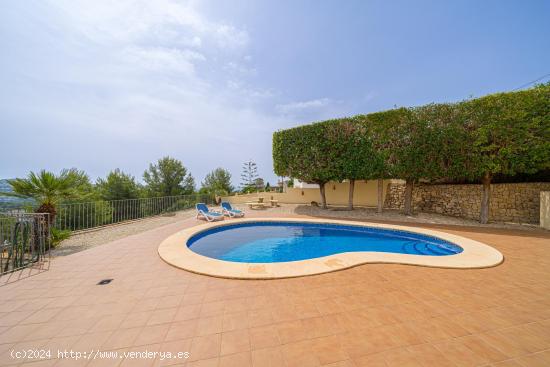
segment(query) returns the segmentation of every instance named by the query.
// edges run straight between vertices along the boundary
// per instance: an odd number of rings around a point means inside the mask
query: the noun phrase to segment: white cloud
[[[202,41],[200,37],[196,36],[194,36],[191,41],[190,44],[191,46],[200,47],[202,45]]]
[[[217,41],[220,46],[225,47],[233,48],[242,47],[248,44],[249,38],[247,32],[240,30],[228,25],[222,24],[217,27],[215,33]]]
[[[275,107],[280,112],[284,114],[288,114],[302,112],[306,110],[313,110],[322,108],[327,106],[333,102],[328,98],[319,98],[321,99],[316,99],[304,101],[293,102],[284,104],[280,104]]]
[[[253,76],[257,75],[257,69],[248,67],[244,64],[236,62],[231,61],[226,64],[224,68],[227,71],[236,75],[246,75]]]
[[[129,68],[139,68],[145,71],[154,71],[167,73],[174,72],[190,75],[194,74],[195,70],[195,61],[205,61],[205,56],[192,50],[184,49],[153,47],[146,48],[144,47],[131,46],[122,50],[119,55],[122,62],[127,63]]]
[[[76,1],[54,1],[50,5],[14,3],[13,17],[0,28],[4,33],[0,38],[0,46],[11,56],[0,61],[0,81],[10,82],[13,88],[0,90],[0,106],[4,117],[13,122],[7,126],[6,135],[22,137],[0,146],[0,154],[6,154],[24,141],[27,146],[41,147],[40,134],[22,134],[21,131],[41,131],[45,128],[64,144],[57,144],[48,161],[35,158],[37,153],[27,149],[11,166],[3,165],[0,177],[22,175],[31,170],[78,166],[96,176],[104,175],[111,169],[120,167],[139,177],[149,162],[168,154],[182,160],[199,180],[208,171],[219,166],[230,168],[237,179],[242,161],[253,155],[258,162],[262,175],[269,179],[272,174],[270,144],[272,131],[281,124],[278,117],[262,112],[256,101],[271,98],[274,93],[251,86],[246,78],[254,77],[256,69],[247,56],[249,37],[244,29],[208,18],[198,12],[193,3],[164,0],[148,1]]]
[[[180,43],[200,47],[205,41],[214,42],[219,46],[230,48],[245,47],[249,40],[247,32],[232,25],[209,20],[199,13],[195,8],[192,1],[154,0],[119,0],[115,1],[97,0],[76,1],[72,0],[58,0],[51,4],[60,9],[72,23],[72,26],[94,42],[108,44],[114,42],[139,42],[139,41]]]
[[[243,161],[252,157],[258,164],[260,175],[272,182],[271,140],[273,131],[291,125],[339,115],[344,104],[329,97],[285,103],[283,93],[257,81],[263,72],[256,62],[245,27],[211,19],[197,10],[194,2],[163,0],[76,1],[60,0],[45,4],[28,2],[10,2],[8,11],[0,13],[0,45],[6,57],[0,58],[0,82],[11,87],[0,89],[0,123],[7,138],[0,147],[0,155],[7,156],[18,150],[18,157],[0,166],[0,177],[24,176],[29,170],[54,169],[76,166],[87,171],[93,176],[104,176],[109,170],[119,167],[140,178],[148,163],[166,155],[181,159],[199,181],[210,170],[220,166],[229,169],[237,182]],[[48,136],[48,155],[42,154],[44,136]],[[20,149],[22,145],[36,149]]]

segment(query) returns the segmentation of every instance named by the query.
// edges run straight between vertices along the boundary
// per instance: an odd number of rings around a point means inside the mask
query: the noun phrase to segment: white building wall
[[[311,184],[303,182],[297,179],[294,179],[293,184],[294,184],[294,188],[306,189],[313,188],[318,189],[319,187],[319,185],[315,184]]]

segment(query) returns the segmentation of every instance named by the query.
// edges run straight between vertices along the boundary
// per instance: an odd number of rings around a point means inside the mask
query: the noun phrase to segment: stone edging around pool
[[[248,218],[225,220],[221,222],[206,223],[180,231],[168,237],[159,245],[158,252],[161,258],[170,265],[195,273],[224,278],[247,279],[271,279],[297,277],[325,273],[344,269],[367,263],[386,263],[403,264],[445,268],[461,268],[465,269],[493,267],[499,264],[505,259],[499,251],[485,244],[463,237],[443,232],[420,228],[386,224],[371,223],[337,220],[290,218]],[[190,250],[186,245],[189,238],[198,233],[215,227],[248,222],[289,222],[326,223],[400,230],[433,236],[449,241],[462,247],[464,251],[456,255],[440,256],[424,256],[394,253],[372,252],[355,252],[341,253],[323,257],[298,261],[274,263],[244,263],[224,261],[200,255]]]

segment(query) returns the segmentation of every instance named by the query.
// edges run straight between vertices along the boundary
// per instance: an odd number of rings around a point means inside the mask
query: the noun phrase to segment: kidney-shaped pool
[[[310,218],[242,218],[202,224],[182,229],[163,240],[158,247],[158,253],[163,260],[176,267],[200,274],[229,278],[252,279],[272,279],[319,274],[340,270],[367,263],[383,263],[404,264],[448,268],[481,268],[499,265],[504,259],[503,255],[492,247],[469,238],[446,232],[424,228],[378,223],[367,223],[343,220]]]
[[[355,252],[383,252],[425,256],[446,256],[460,254],[463,250],[460,246],[433,236],[401,230],[325,223],[289,222],[280,222],[251,222],[227,225],[216,227],[197,233],[187,240],[187,245],[190,250],[201,255],[220,260],[249,263],[271,263],[296,261],[322,257],[340,253]]]

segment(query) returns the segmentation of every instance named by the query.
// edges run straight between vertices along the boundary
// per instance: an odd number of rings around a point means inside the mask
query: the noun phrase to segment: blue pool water
[[[187,245],[193,252],[216,259],[237,262],[262,263],[295,261],[321,257],[344,252],[388,252],[418,255],[441,256],[453,255],[463,251],[461,247],[444,240],[435,237],[405,231],[346,225],[286,222],[253,222],[218,227],[199,233],[189,239]]]

